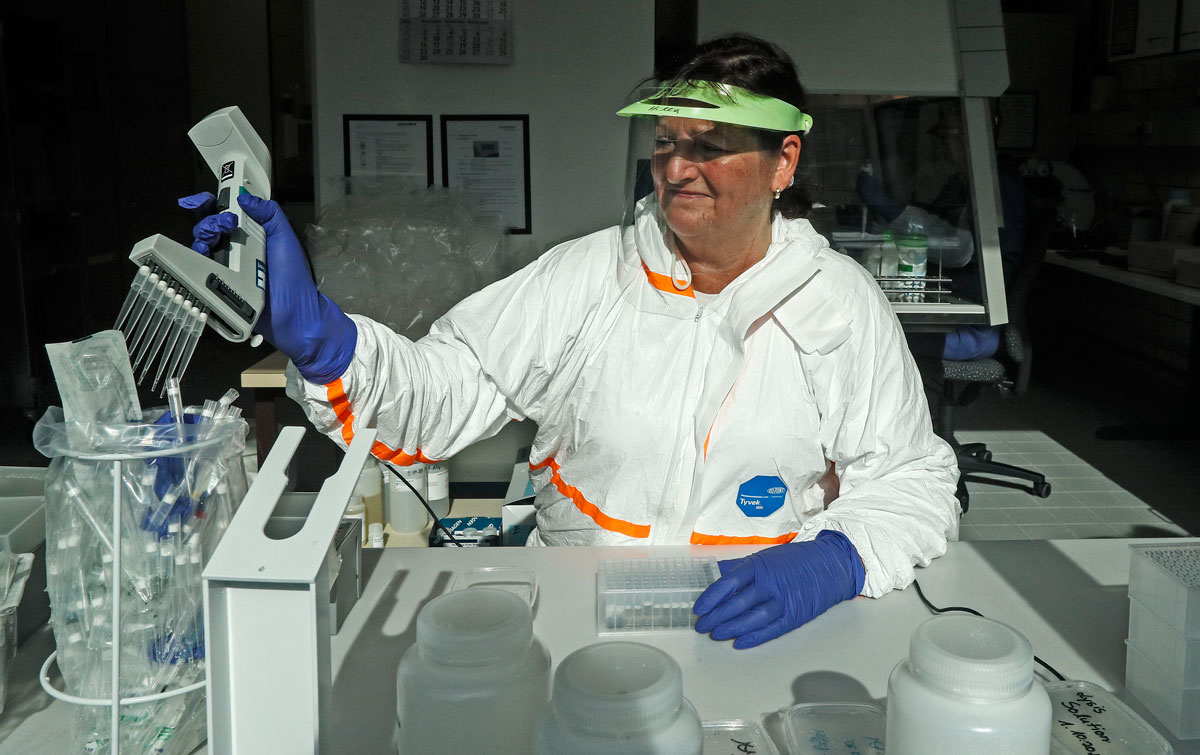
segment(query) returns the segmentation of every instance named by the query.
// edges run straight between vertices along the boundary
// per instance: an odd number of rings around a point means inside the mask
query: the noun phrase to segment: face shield
[[[805,134],[811,128],[812,119],[790,104],[729,85],[702,82],[694,83],[669,83],[643,93],[642,98],[617,113],[630,118],[629,140],[622,235],[625,244],[633,244],[654,280],[662,279],[677,291],[690,291],[691,275],[686,257],[718,265],[762,240],[769,242],[775,192],[789,189],[800,142],[785,147],[791,134]]]

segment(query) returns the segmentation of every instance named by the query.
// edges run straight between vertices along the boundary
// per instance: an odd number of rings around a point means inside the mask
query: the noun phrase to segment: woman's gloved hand
[[[868,208],[889,223],[896,219],[905,209],[905,205],[892,199],[887,193],[882,183],[868,169],[859,172],[856,178],[856,189],[859,196]]]
[[[238,202],[247,215],[262,226],[266,234],[267,280],[265,305],[255,327],[269,342],[289,357],[306,380],[322,386],[340,377],[351,363],[357,339],[357,327],[333,301],[319,292],[313,280],[299,241],[278,204],[247,193],[238,196]],[[220,241],[221,237],[237,227],[237,216],[224,212],[204,216],[193,229],[194,238],[193,249],[206,256]],[[180,199],[180,206],[203,213],[211,211],[216,200],[211,193],[206,192]]]
[[[863,587],[865,574],[860,557],[848,538],[840,532],[824,529],[814,540],[773,546],[743,558],[719,562],[722,577],[711,585],[697,598],[693,610],[700,618],[695,627],[700,633],[710,633],[715,640],[734,639],[734,648],[742,649],[754,647],[794,629],[811,620],[837,603],[857,596]]]

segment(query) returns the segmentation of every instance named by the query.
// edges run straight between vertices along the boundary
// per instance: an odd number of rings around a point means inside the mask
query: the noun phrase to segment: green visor
[[[742,88],[722,83],[704,82],[665,82],[654,95],[623,108],[616,114],[627,117],[636,116],[676,117],[706,120],[771,131],[808,133],[812,126],[812,118],[789,103],[770,97],[759,95]]]

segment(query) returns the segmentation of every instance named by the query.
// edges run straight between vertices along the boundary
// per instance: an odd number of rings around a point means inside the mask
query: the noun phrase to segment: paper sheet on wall
[[[349,173],[355,177],[368,176],[383,176],[398,177],[407,184],[411,182],[414,188],[424,189],[433,181],[428,168],[430,158],[427,146],[429,124],[424,121],[402,120],[349,120],[348,124]]]
[[[449,63],[510,64],[512,60],[513,0],[401,0],[400,41],[400,61],[407,63]]]
[[[447,186],[460,190],[470,197],[476,215],[482,218],[500,218],[503,226],[514,232],[528,233],[527,185],[524,122],[517,120],[459,120],[447,119],[444,123],[444,162]]]

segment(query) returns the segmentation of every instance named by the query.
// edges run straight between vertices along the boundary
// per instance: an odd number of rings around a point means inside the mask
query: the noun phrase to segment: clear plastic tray
[[[459,571],[451,588],[451,591],[480,586],[500,589],[512,592],[528,602],[532,608],[536,603],[538,588],[537,576],[532,570],[520,567],[495,566]]]
[[[1131,545],[1129,596],[1166,621],[1179,633],[1190,639],[1200,638],[1200,543],[1179,543],[1175,544],[1143,544]]]
[[[1098,753],[1105,755],[1170,755],[1172,749],[1165,739],[1139,716],[1111,693],[1092,683],[1080,681],[1064,681],[1044,685],[1052,703],[1052,755],[1068,755]]]
[[[754,753],[758,755],[779,755],[778,750],[760,725],[740,719],[704,722],[703,755],[739,755],[743,753]]]
[[[692,610],[695,599],[720,576],[717,559],[709,558],[628,559],[599,561],[597,572],[597,632],[602,635],[687,629],[693,627],[697,619]]]
[[[792,755],[826,755],[832,753],[883,753],[887,717],[882,709],[874,705],[851,703],[794,704],[783,716],[785,733]]]
[[[1186,689],[1200,688],[1200,639],[1188,639],[1166,620],[1146,607],[1137,598],[1131,598],[1128,639],[1127,643],[1142,652],[1150,662],[1166,672],[1165,686]]]
[[[1200,737],[1200,690],[1185,690],[1165,685],[1163,672],[1155,666],[1135,647],[1126,645],[1126,688],[1178,739],[1194,739]]]

